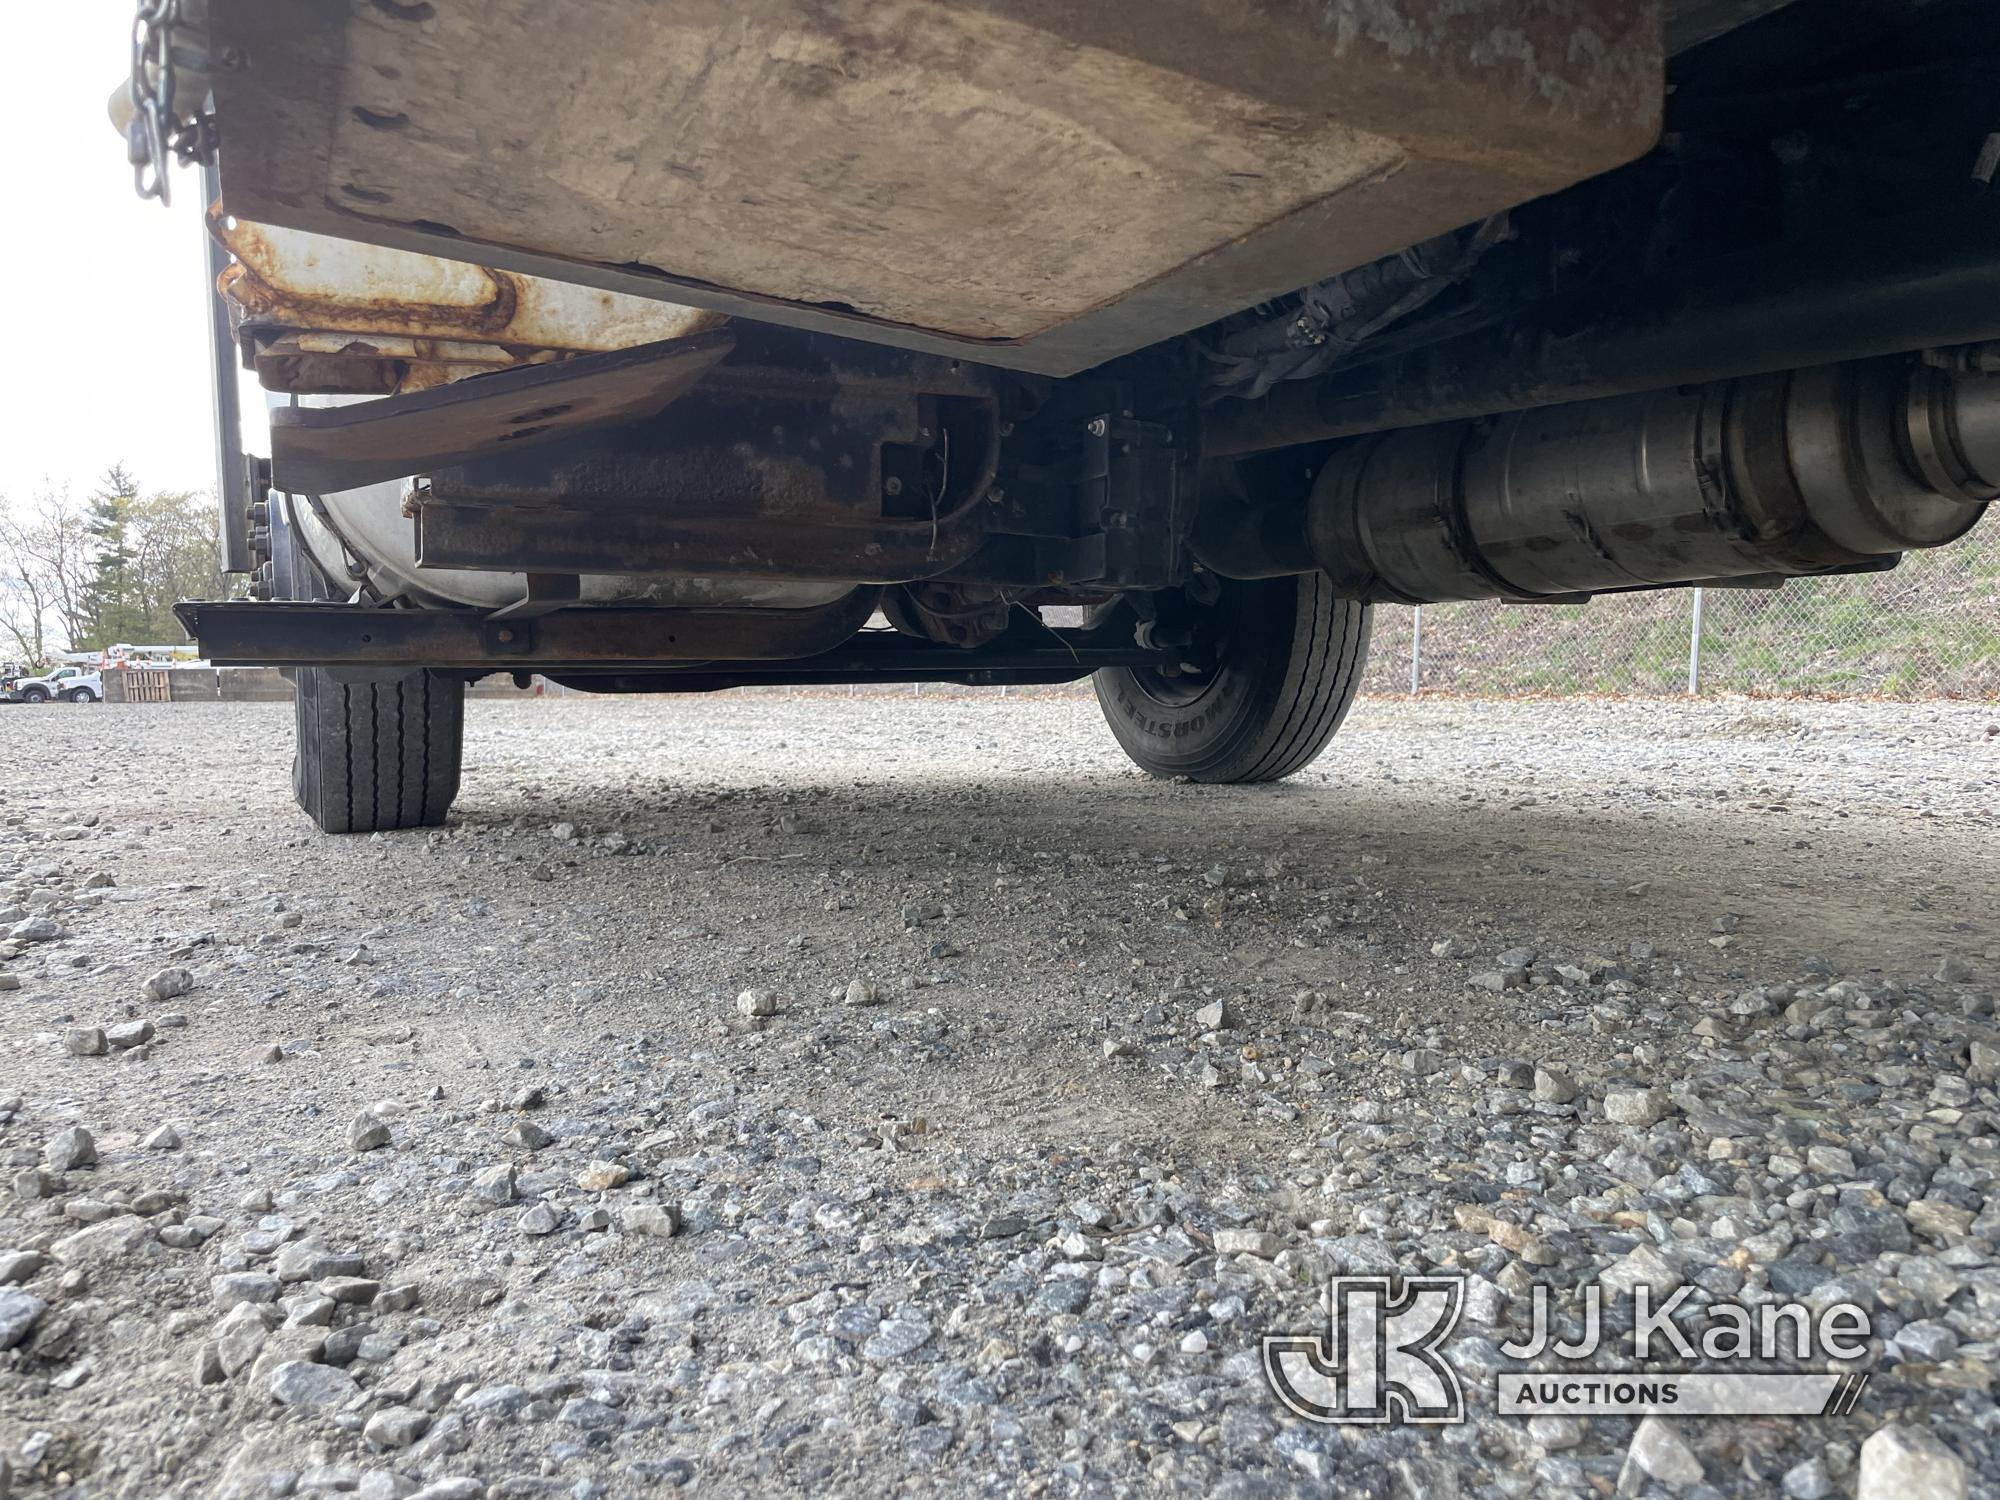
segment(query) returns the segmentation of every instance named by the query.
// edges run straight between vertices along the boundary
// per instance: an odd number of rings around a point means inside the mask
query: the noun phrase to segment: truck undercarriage
[[[1053,683],[1094,676],[1114,734],[1153,773],[1240,782],[1290,774],[1324,747],[1354,696],[1373,602],[1580,601],[1602,592],[1879,570],[1965,534],[2000,490],[2000,46],[1983,0],[1368,0],[1311,8],[1174,0],[1135,27],[1124,7],[995,0],[677,5],[156,0],[141,8],[127,130],[144,187],[165,191],[170,157],[204,161],[220,285],[217,355],[247,364],[275,397],[269,458],[245,459],[224,423],[223,551],[253,597],[181,607],[211,658],[298,669],[301,801],[329,831],[434,823],[456,789],[461,683],[489,671],[531,672],[602,691],[702,691],[759,683]]]

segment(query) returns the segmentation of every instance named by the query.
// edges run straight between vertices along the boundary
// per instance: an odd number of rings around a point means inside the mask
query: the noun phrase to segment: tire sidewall
[[[1169,774],[1197,774],[1226,758],[1248,721],[1254,683],[1243,670],[1224,668],[1200,695],[1184,704],[1161,703],[1143,689],[1135,672],[1099,673],[1096,686],[1102,707],[1120,738],[1140,747]]]
[[[1274,700],[1284,673],[1281,658],[1289,644],[1296,617],[1296,585],[1288,578],[1237,586],[1244,591],[1233,607],[1223,665],[1200,693],[1181,703],[1163,702],[1147,691],[1142,674],[1124,669],[1095,673],[1095,689],[1114,734],[1155,774],[1197,777],[1223,769],[1232,758],[1246,750]]]

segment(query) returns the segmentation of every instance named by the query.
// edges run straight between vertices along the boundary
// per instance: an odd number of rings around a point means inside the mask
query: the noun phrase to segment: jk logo
[[[1455,1326],[1463,1308],[1464,1282],[1453,1277],[1373,1277],[1335,1277],[1328,1286],[1328,1326],[1325,1334],[1267,1335],[1263,1341],[1263,1366],[1272,1391],[1296,1415],[1320,1423],[1455,1423],[1465,1420],[1464,1399],[1457,1373],[1438,1351]]]

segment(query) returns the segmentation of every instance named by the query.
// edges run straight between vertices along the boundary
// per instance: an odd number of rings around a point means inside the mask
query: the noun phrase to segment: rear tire
[[[421,669],[393,674],[335,674],[320,666],[292,668],[297,738],[291,779],[297,803],[323,832],[339,835],[442,825],[460,786],[465,684],[458,676]],[[273,575],[282,597],[322,601],[335,595],[291,528],[285,500],[271,506]]]
[[[1216,666],[1204,676],[1169,677],[1153,669],[1107,668],[1093,674],[1101,708],[1118,742],[1141,768],[1157,777],[1185,777],[1201,783],[1250,783],[1277,780],[1303,769],[1325,748],[1351,708],[1365,665],[1373,612],[1368,605],[1335,596],[1325,574],[1315,573],[1248,582],[1225,581],[1207,619],[1220,641]]]
[[[324,833],[341,834],[442,825],[459,788],[465,685],[455,678],[423,670],[400,674],[386,681],[342,682],[322,668],[298,668],[294,682],[297,734],[292,786],[300,806]]]
[[[87,687],[77,689],[70,696],[70,701],[79,704],[97,702],[97,694]]]

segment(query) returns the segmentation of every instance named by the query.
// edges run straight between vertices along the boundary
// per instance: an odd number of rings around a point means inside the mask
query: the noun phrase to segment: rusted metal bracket
[[[862,587],[831,604],[796,610],[588,608],[561,609],[535,618],[495,618],[468,611],[398,609],[322,603],[184,602],[175,607],[176,616],[216,665],[239,665],[553,669],[564,667],[806,658],[836,647],[859,631],[877,607],[880,590]]]
[[[545,365],[502,371],[420,392],[343,406],[286,408],[271,412],[272,463],[278,487],[297,494],[336,491],[427,472],[492,452],[510,453],[586,430],[657,413],[689,389],[735,346],[728,329],[714,329],[682,338]]]

